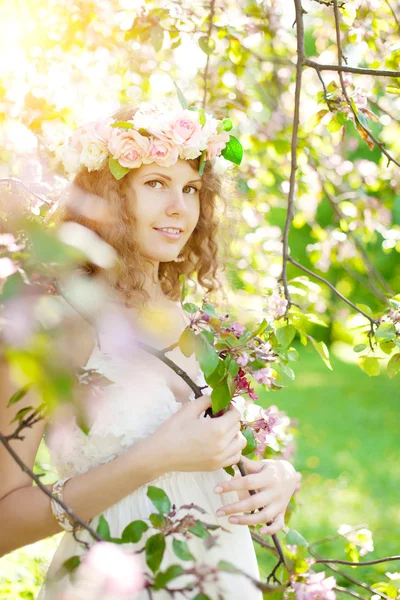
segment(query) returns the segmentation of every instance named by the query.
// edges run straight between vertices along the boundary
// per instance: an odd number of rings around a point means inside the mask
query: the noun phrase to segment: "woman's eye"
[[[150,184],[156,184],[158,183],[162,185],[164,184],[160,181],[158,180],[151,180],[147,182],[146,185],[151,185],[149,186],[155,188],[155,186]]]
[[[192,194],[194,194],[199,191],[198,188],[197,188],[194,186],[185,186],[184,190],[187,189],[191,189],[193,190]]]

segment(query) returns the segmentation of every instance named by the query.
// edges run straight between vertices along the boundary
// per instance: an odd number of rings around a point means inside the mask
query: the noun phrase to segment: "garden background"
[[[366,342],[366,314],[379,319],[400,290],[400,121],[400,9],[390,0],[357,0],[346,2],[303,0],[304,45],[300,50],[302,81],[296,66],[299,56],[298,2],[276,1],[210,2],[76,1],[67,5],[50,0],[4,2],[0,10],[0,213],[5,222],[14,197],[22,198],[36,221],[42,220],[65,187],[69,175],[61,164],[62,148],[75,126],[114,111],[122,104],[166,97],[176,99],[175,81],[188,100],[221,117],[229,117],[244,148],[244,161],[232,171],[237,192],[230,197],[238,234],[230,241],[226,275],[228,304],[239,320],[262,315],[268,293],[281,275],[286,223],[291,257],[330,283],[352,306],[328,286],[294,264],[286,264],[292,300],[305,316],[300,325],[305,333],[293,342],[301,358],[293,367],[295,377],[281,373],[284,388],[278,392],[259,390],[262,405],[276,404],[298,423],[294,464],[304,477],[290,525],[310,541],[336,534],[340,524],[363,524],[373,531],[375,549],[367,558],[398,554],[400,453],[397,440],[400,365],[390,360],[398,350],[390,337],[373,353]],[[0,558],[0,599],[35,598],[59,535]],[[387,579],[384,572],[400,570],[397,562],[363,569],[363,580],[369,584]],[[316,65],[347,65],[338,49],[335,9],[340,17],[339,34],[349,70],[343,70],[348,99],[343,92],[338,72],[334,68],[319,69]],[[46,473],[44,483],[56,479],[43,442],[34,471]],[[317,547],[324,556],[346,557],[342,540]],[[269,563],[259,551],[261,570],[266,575]],[[293,178],[293,147],[297,158],[296,183]]]

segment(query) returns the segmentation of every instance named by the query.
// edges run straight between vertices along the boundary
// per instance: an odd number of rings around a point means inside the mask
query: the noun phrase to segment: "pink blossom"
[[[104,598],[115,600],[131,599],[132,595],[144,588],[145,581],[137,554],[125,552],[115,544],[103,541],[94,544],[83,558],[75,574],[75,578],[71,588],[62,598],[66,600],[98,600],[98,598]]]
[[[246,331],[246,327],[237,322],[234,322],[231,324],[231,328],[234,334],[239,337],[241,335]]]
[[[226,146],[230,137],[230,133],[223,131],[211,137],[208,142],[207,147],[206,159],[211,160],[220,155],[222,151]]]
[[[284,315],[286,311],[287,303],[288,305],[287,299],[281,296],[279,290],[275,289],[269,297],[267,301],[268,308],[273,318],[277,319]]]
[[[335,600],[336,594],[334,588],[336,584],[336,581],[334,577],[325,578],[325,572],[318,573],[314,573],[310,574],[305,582],[295,581],[292,585],[293,590],[294,588],[296,600]]]
[[[112,134],[111,138],[108,143],[108,149],[114,158],[117,159],[121,166],[128,168],[136,168],[140,167],[143,161],[143,157],[146,156],[149,151],[150,143],[149,139],[133,129],[121,130],[115,129]]]
[[[177,162],[179,153],[177,147],[169,141],[158,139],[152,137],[149,148],[146,154],[143,158],[143,164],[149,164],[153,162],[159,165],[164,167],[168,167]]]
[[[270,388],[272,384],[274,384],[275,380],[273,376],[272,377],[273,372],[271,368],[267,367],[260,369],[252,373],[252,375],[256,380],[258,383],[266,385]]]
[[[238,366],[244,367],[246,366],[249,360],[250,356],[245,352],[243,352],[236,360],[236,362],[240,365]]]
[[[4,279],[15,273],[17,270],[17,268],[14,262],[8,257],[2,257],[4,258],[0,258],[0,279]]]

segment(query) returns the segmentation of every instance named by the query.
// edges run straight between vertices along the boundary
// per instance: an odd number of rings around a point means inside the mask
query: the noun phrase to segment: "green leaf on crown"
[[[221,123],[219,127],[219,131],[229,131],[231,130],[233,126],[232,121],[230,118],[224,118]]]
[[[232,162],[235,164],[240,165],[243,157],[243,148],[239,140],[234,136],[230,134],[230,139],[221,153],[223,157],[227,160]]]
[[[199,175],[201,176],[204,172],[206,157],[206,150],[203,150],[202,154],[201,155],[199,167]]]
[[[115,128],[131,129],[134,127],[133,123],[126,121],[118,121],[114,123],[111,126]]]
[[[175,82],[174,80],[173,82],[177,92],[178,98],[179,101],[183,109],[188,109],[189,107],[188,103],[185,98],[182,91],[181,90]]]
[[[109,158],[109,168],[112,174],[115,178],[117,180],[119,180],[123,178],[130,170],[130,169],[122,166],[119,162],[117,162],[119,161],[111,156]]]

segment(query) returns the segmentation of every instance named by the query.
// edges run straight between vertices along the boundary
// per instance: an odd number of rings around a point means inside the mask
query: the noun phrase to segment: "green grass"
[[[303,474],[302,488],[298,496],[298,505],[289,525],[302,533],[309,542],[331,535],[335,535],[340,524],[345,523],[350,525],[365,524],[373,531],[375,550],[362,560],[366,560],[400,553],[400,512],[399,508],[400,456],[399,441],[400,377],[389,380],[385,373],[377,377],[368,377],[357,365],[345,363],[331,355],[332,372],[327,368],[312,348],[299,348],[302,360],[296,365],[296,381],[286,383],[286,387],[278,393],[262,392],[259,401],[265,406],[276,404],[290,416],[298,420],[297,452],[294,461],[295,466]],[[400,562],[392,562],[372,568],[362,568],[366,581],[372,582],[385,579],[385,571],[400,571]],[[344,558],[343,541],[322,545],[318,550],[326,557]],[[349,569],[351,576],[362,579],[361,569]],[[267,572],[262,553],[258,553],[263,573]]]
[[[400,514],[399,505],[400,459],[399,440],[400,376],[390,381],[385,374],[371,379],[355,365],[344,363],[332,355],[333,371],[329,371],[313,349],[300,347],[301,361],[296,364],[296,381],[287,380],[285,389],[277,393],[261,393],[260,398],[263,405],[276,404],[299,422],[295,466],[303,475],[302,488],[298,496],[299,504],[289,525],[298,530],[310,542],[335,533],[340,524],[366,524],[374,533],[375,552],[367,555],[366,559],[400,553]],[[55,537],[13,553],[0,560],[0,600],[15,600],[19,598],[34,598],[55,547]],[[375,568],[347,569],[352,576],[370,582],[385,580],[385,571],[400,571],[400,563],[392,562]],[[320,551],[325,557],[345,558],[342,541],[321,546]],[[263,551],[257,549],[262,575],[267,574],[270,563]],[[41,463],[47,463],[46,452],[42,450]],[[345,580],[338,579],[342,586]]]

